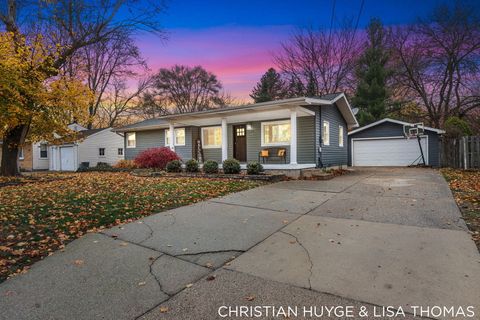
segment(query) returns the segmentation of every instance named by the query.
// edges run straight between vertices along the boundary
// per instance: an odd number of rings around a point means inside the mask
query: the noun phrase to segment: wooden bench
[[[265,148],[260,151],[258,156],[259,158],[259,162],[261,162],[265,163],[265,161],[271,158],[276,158],[283,159],[283,160],[286,165],[287,159],[287,149],[285,148]]]

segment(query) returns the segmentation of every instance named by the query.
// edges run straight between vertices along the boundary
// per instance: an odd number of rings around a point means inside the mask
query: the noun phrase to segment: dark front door
[[[241,162],[246,162],[246,150],[247,152],[246,145],[246,126],[244,125],[237,125],[233,126],[233,138],[234,148],[233,150],[234,154],[234,158]]]

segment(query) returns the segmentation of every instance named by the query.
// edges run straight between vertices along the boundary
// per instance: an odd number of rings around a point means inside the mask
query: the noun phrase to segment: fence
[[[441,163],[443,167],[449,167],[467,169],[480,169],[480,136],[467,136],[459,138],[449,138],[443,137],[442,140]]]

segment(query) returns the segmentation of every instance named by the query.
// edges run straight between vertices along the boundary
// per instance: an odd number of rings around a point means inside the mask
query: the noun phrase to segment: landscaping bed
[[[150,171],[152,172],[138,170],[136,171],[131,171],[132,175],[141,176],[161,177],[168,178],[191,178],[214,179],[226,179],[245,180],[249,180],[269,182],[277,182],[286,179],[285,174],[267,174],[249,175],[244,173],[236,174],[227,174],[221,173],[211,174],[200,172],[195,173],[185,172],[170,173],[163,171]]]
[[[480,251],[480,171],[468,171],[456,169],[441,169],[442,173],[449,184],[457,204],[461,211],[464,219],[468,227],[472,234],[472,237]]]
[[[145,177],[135,176],[128,173],[94,172],[79,173],[43,174],[34,182],[31,177],[15,178],[17,185],[6,185],[0,189],[0,282],[12,275],[26,271],[31,264],[64,247],[69,242],[88,232],[93,232],[162,211],[258,186],[260,182],[231,179],[212,179],[181,177],[174,179],[163,177]]]

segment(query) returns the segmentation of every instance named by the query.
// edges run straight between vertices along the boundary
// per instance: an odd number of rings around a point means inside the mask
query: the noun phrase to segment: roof
[[[284,99],[259,103],[215,109],[186,113],[166,115],[158,118],[145,120],[134,124],[115,129],[114,131],[121,132],[149,130],[163,128],[167,128],[170,122],[178,121],[189,118],[196,117],[201,117],[205,118],[212,117],[225,117],[240,112],[247,113],[268,110],[274,108],[285,108],[294,106],[309,105],[331,105],[341,100],[343,102],[339,104],[339,108],[350,127],[357,127],[358,123],[344,94],[342,93],[335,93],[316,97],[303,97]]]
[[[347,134],[351,135],[362,131],[367,129],[381,124],[387,122],[408,126],[412,126],[415,124],[407,122],[393,119],[389,118],[385,118],[380,120],[364,126],[352,131]],[[430,127],[424,126],[424,129],[430,131],[435,132],[439,134],[443,134],[446,132],[443,130]]]
[[[97,129],[91,129],[83,130],[78,132],[78,138],[82,139],[102,131],[110,128],[99,128]]]

